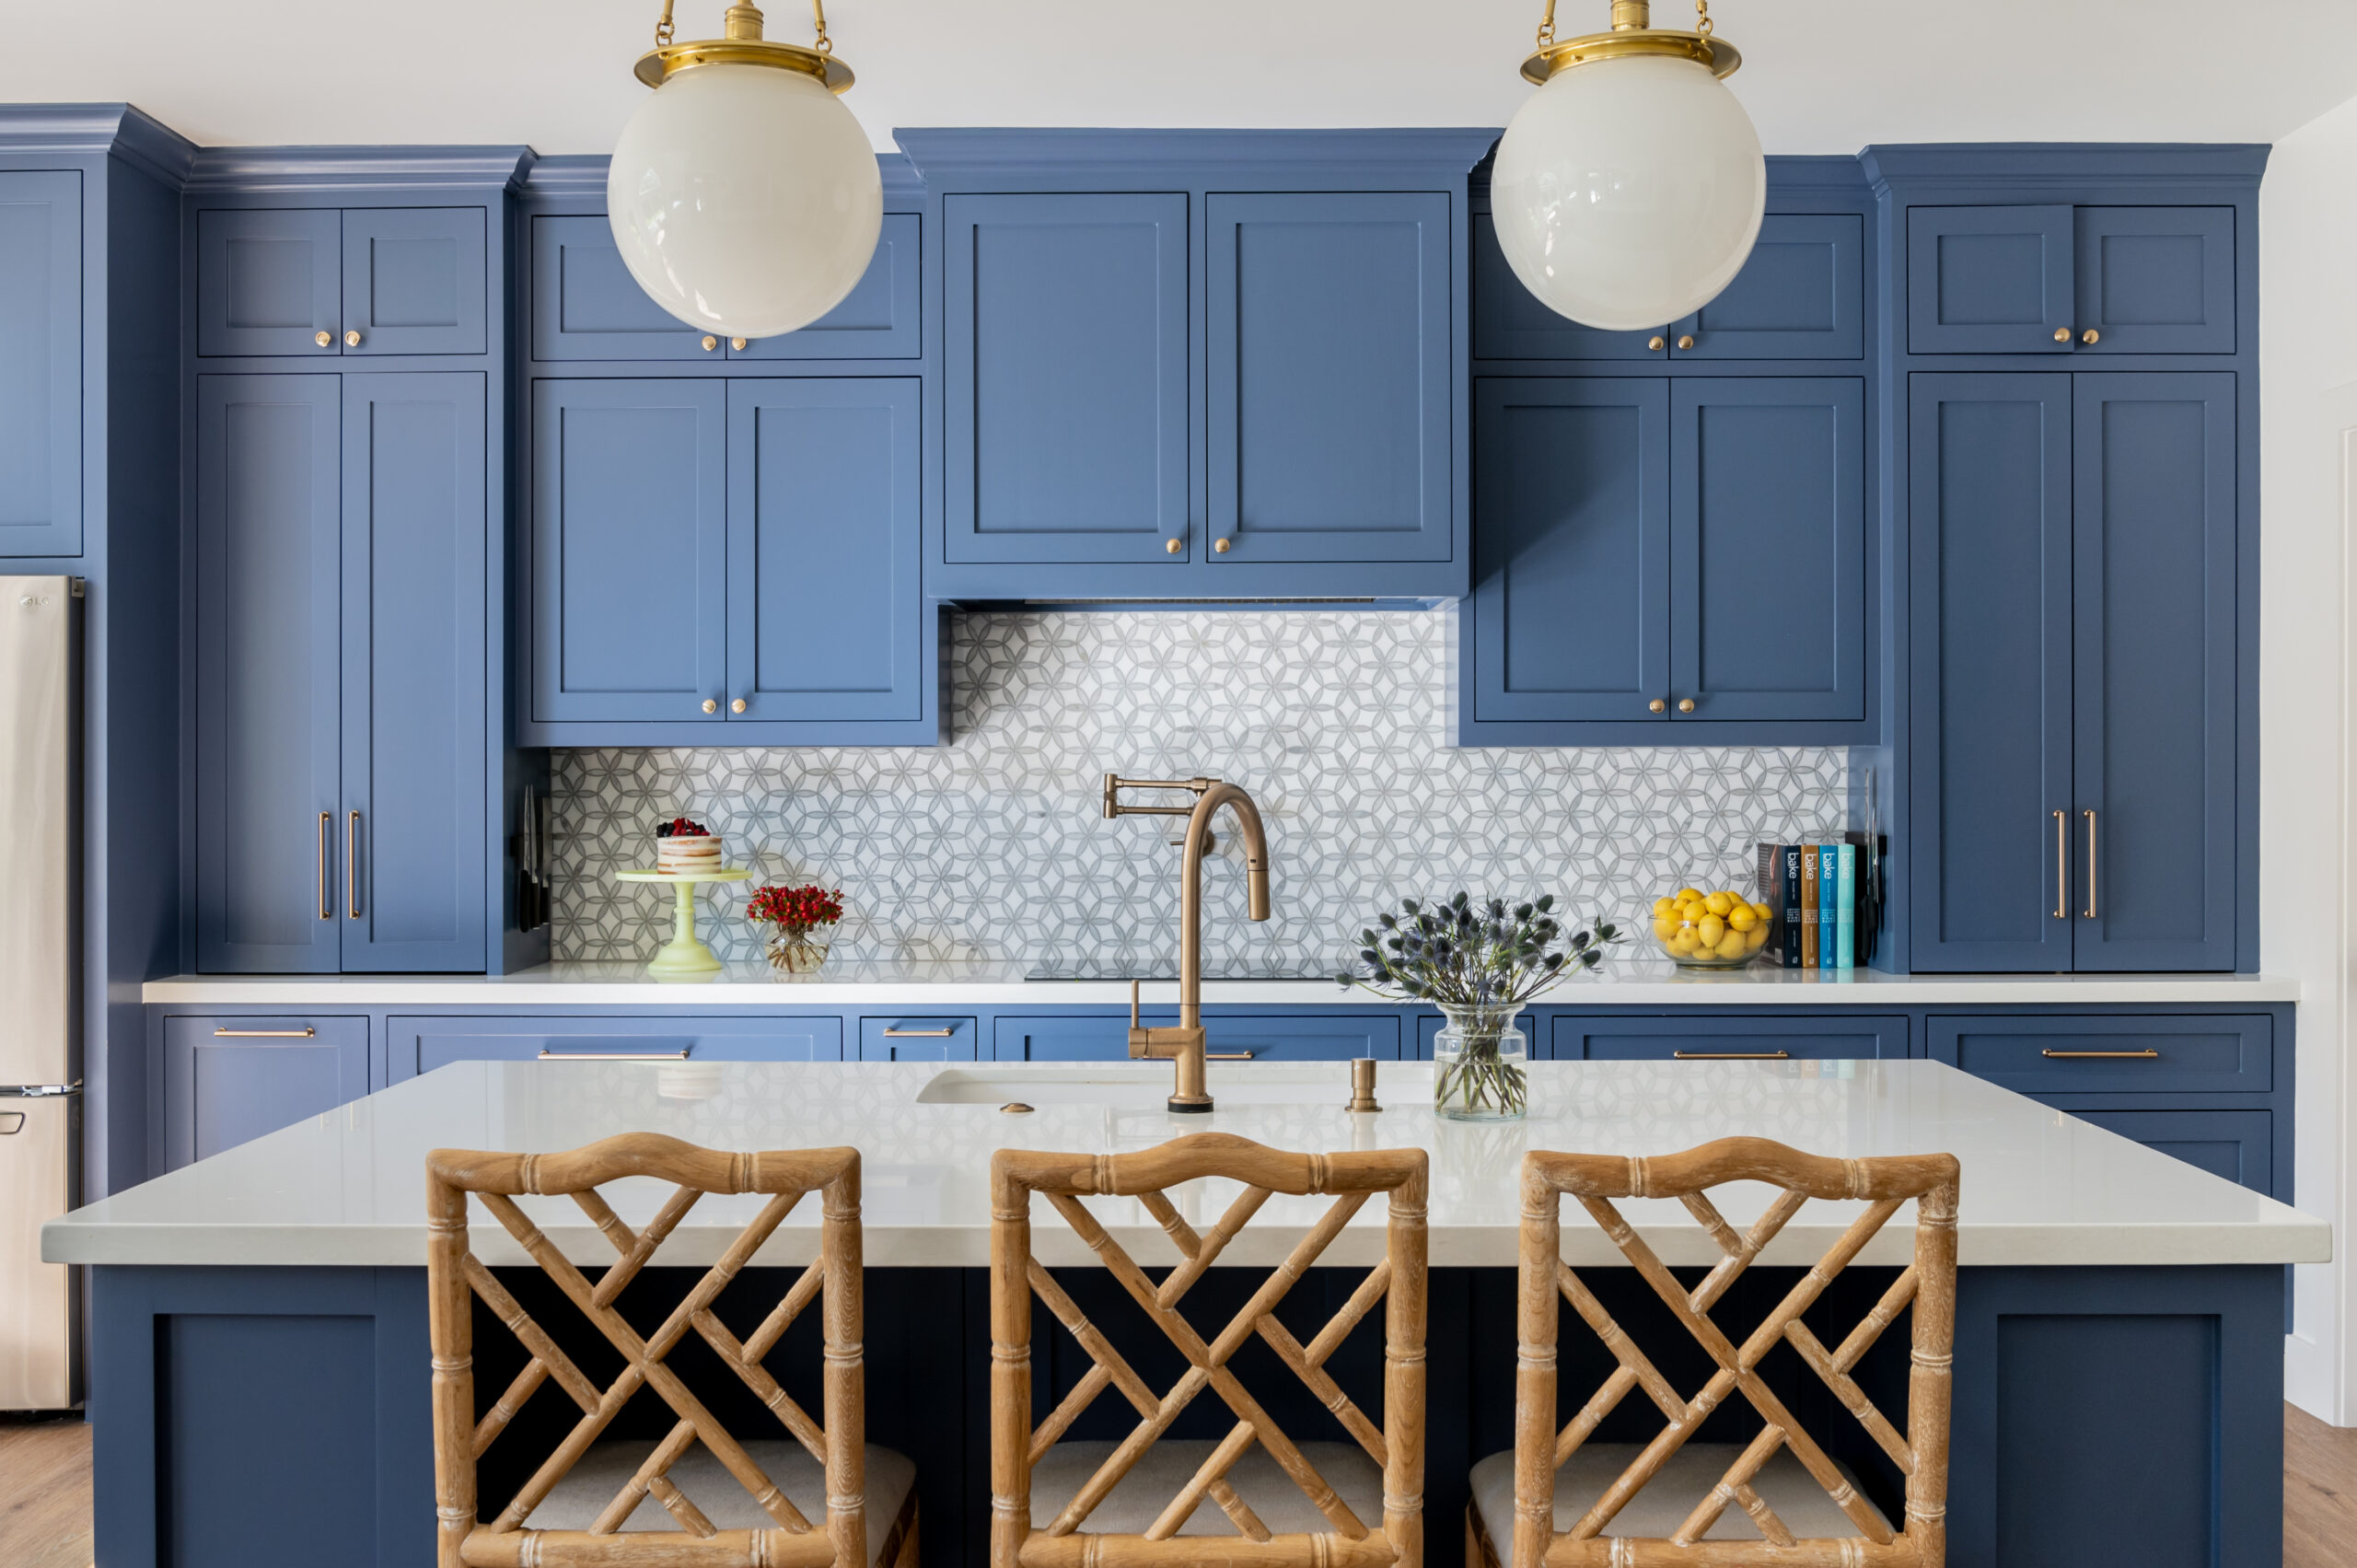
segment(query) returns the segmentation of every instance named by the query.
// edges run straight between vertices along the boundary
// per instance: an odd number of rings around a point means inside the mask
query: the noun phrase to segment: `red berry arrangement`
[[[830,891],[817,885],[791,888],[766,885],[753,891],[747,906],[747,917],[752,921],[774,923],[790,931],[805,930],[818,925],[836,923],[843,917],[843,906],[840,890]]]
[[[711,836],[706,828],[682,816],[675,817],[669,823],[657,825],[655,835],[659,838],[677,837],[704,837]]]

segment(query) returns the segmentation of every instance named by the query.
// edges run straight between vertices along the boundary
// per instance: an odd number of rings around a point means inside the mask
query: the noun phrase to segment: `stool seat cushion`
[[[1668,1539],[1744,1452],[1742,1445],[1689,1443],[1678,1449],[1601,1531],[1606,1538]],[[1797,1539],[1857,1537],[1857,1528],[1787,1448],[1780,1448],[1755,1477],[1753,1487]],[[1557,1472],[1554,1518],[1559,1533],[1573,1526],[1643,1451],[1642,1445],[1585,1444]],[[1514,1516],[1514,1454],[1505,1450],[1480,1460],[1469,1474],[1473,1504],[1483,1530],[1503,1562],[1510,1556]],[[1731,1504],[1701,1539],[1714,1540],[1760,1540],[1760,1532],[1739,1505]],[[1854,1489],[1858,1480],[1846,1467],[1837,1466]]]
[[[1079,1527],[1081,1534],[1144,1534],[1217,1446],[1212,1440],[1165,1440],[1156,1442]],[[1271,1532],[1282,1535],[1329,1533],[1334,1527],[1260,1445],[1255,1443],[1227,1473],[1229,1483]],[[1111,1441],[1064,1441],[1053,1446],[1032,1470],[1030,1513],[1033,1528],[1046,1529],[1118,1446]],[[1304,1457],[1369,1529],[1380,1529],[1383,1514],[1382,1471],[1355,1443],[1311,1442],[1297,1445]],[[1240,1536],[1234,1523],[1208,1494],[1178,1532],[1181,1537]]]
[[[652,1440],[616,1440],[595,1442],[524,1523],[527,1529],[586,1530],[657,1445]],[[775,1528],[775,1523],[703,1443],[697,1442],[668,1471],[670,1481],[719,1530]],[[888,1448],[870,1445],[865,1450],[865,1506],[870,1564],[879,1563],[913,1488],[914,1466],[907,1458]],[[817,1530],[825,1528],[826,1487],[823,1468],[799,1443],[787,1438],[743,1443],[747,1452]],[[625,1532],[682,1531],[683,1527],[651,1495],[642,1501],[622,1527]]]

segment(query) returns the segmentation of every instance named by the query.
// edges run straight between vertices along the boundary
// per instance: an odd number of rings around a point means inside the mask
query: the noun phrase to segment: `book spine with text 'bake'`
[[[1857,848],[1844,842],[1838,848],[1838,874],[1836,949],[1838,968],[1844,970],[1855,968],[1855,930]]]
[[[1827,970],[1838,969],[1839,845],[1829,842],[1819,846],[1819,888],[1818,918],[1819,968]]]
[[[1782,845],[1778,850],[1781,865],[1781,891],[1773,905],[1780,912],[1779,935],[1782,967],[1795,970],[1802,967],[1801,849],[1795,845]]]
[[[1818,845],[1805,844],[1800,849],[1801,865],[1800,910],[1801,934],[1801,967],[1806,970],[1820,968],[1819,925],[1820,871]]]

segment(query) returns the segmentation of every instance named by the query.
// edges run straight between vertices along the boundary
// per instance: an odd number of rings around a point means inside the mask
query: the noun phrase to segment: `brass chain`
[[[1555,0],[1545,0],[1544,16],[1537,33],[1537,43],[1542,47],[1551,45],[1554,41],[1554,20]]]
[[[1710,38],[1713,31],[1713,25],[1708,12],[1709,0],[1696,0],[1696,8],[1698,18],[1696,29],[1698,35],[1705,39]]]
[[[673,0],[663,0],[661,15],[655,30],[656,44],[659,48],[668,47],[672,42],[674,32],[672,15]]]
[[[831,53],[832,44],[828,35],[822,0],[812,0],[816,28],[815,51],[823,55]]]

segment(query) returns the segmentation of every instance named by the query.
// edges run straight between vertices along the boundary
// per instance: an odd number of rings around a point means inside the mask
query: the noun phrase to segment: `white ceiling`
[[[2274,140],[2357,94],[2357,0],[1719,0],[1713,17],[1747,60],[1733,83],[1772,153],[1852,153],[1868,143],[1926,140]],[[1265,126],[1502,125],[1529,91],[1515,72],[1532,38],[1539,0],[833,0],[830,27],[861,80],[847,99],[880,147],[895,125]],[[201,144],[523,143],[546,153],[604,152],[642,93],[629,66],[651,41],[656,0],[0,0],[0,101],[132,101]],[[680,38],[716,34],[724,0],[678,0]],[[799,0],[777,0],[769,12],[772,36],[807,41],[809,17]],[[1603,28],[1608,0],[1561,0],[1564,35]],[[1691,26],[1681,0],[1662,0],[1660,25]]]

